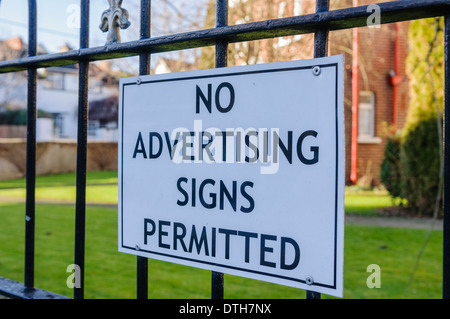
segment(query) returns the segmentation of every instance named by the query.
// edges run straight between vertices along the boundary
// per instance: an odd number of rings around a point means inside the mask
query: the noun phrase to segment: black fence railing
[[[324,57],[327,53],[329,31],[366,26],[371,11],[365,6],[329,11],[329,0],[316,0],[316,13],[229,26],[227,22],[228,0],[216,0],[216,28],[150,38],[150,17],[151,5],[150,0],[141,0],[141,13],[140,40],[123,43],[113,43],[100,47],[89,48],[89,0],[81,0],[80,49],[61,53],[36,55],[37,11],[36,0],[28,0],[29,15],[28,38],[28,57],[0,62],[0,73],[28,70],[27,137],[25,251],[25,266],[24,283],[16,282],[0,276],[0,294],[16,298],[66,298],[54,293],[35,288],[34,274],[35,236],[35,187],[36,165],[36,69],[79,63],[78,126],[77,151],[75,244],[75,264],[80,267],[80,287],[74,287],[74,299],[84,298],[85,231],[86,197],[87,130],[88,124],[88,64],[93,61],[133,56],[139,56],[139,75],[149,74],[150,54],[215,45],[216,49],[216,67],[227,67],[227,47],[229,43],[309,33],[314,33],[314,57]],[[450,299],[450,192],[450,123],[450,0],[400,0],[376,4],[380,7],[382,24],[441,16],[445,16],[445,94],[444,117],[444,224],[443,267],[443,298]],[[148,295],[148,263],[146,258],[137,257],[137,297],[145,299]],[[223,298],[223,274],[212,272],[211,285],[211,298]],[[306,298],[320,298],[320,294],[308,290]]]

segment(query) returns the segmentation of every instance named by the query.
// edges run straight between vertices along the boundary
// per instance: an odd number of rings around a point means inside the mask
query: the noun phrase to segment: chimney
[[[11,49],[19,51],[25,49],[25,46],[21,38],[22,37],[14,37],[16,38],[11,38],[6,41],[7,44]]]
[[[60,54],[62,52],[66,52],[74,49],[67,43],[66,43],[61,47],[59,49]]]

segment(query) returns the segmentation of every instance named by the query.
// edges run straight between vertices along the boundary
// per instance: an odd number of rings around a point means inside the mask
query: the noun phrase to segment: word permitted
[[[194,225],[188,227],[184,224],[179,222],[161,221],[156,222],[151,219],[144,219],[144,245],[152,244],[161,248],[169,250],[180,251],[197,254],[201,256],[216,257],[217,251],[222,254],[221,258],[229,260],[231,255],[241,262],[250,263],[250,251],[257,251],[260,256],[251,262],[257,262],[261,266],[291,270],[298,266],[300,259],[300,249],[298,244],[294,239],[287,237],[283,237],[279,238],[275,235],[261,234],[245,231],[212,227],[208,229],[205,225],[199,229]],[[295,253],[289,262],[287,262],[286,252],[289,248]],[[236,253],[231,254],[231,241],[234,241],[233,249],[243,253],[240,255]],[[275,262],[274,256],[279,256],[279,263]],[[238,242],[241,246],[236,246]]]

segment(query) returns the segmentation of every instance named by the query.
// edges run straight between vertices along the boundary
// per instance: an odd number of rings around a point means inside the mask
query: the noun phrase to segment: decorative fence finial
[[[108,0],[110,8],[104,11],[101,17],[101,23],[99,27],[103,32],[108,32],[106,45],[120,42],[120,32],[119,28],[124,29],[128,28],[131,24],[128,19],[129,17],[128,10],[121,8],[122,2],[124,0]]]

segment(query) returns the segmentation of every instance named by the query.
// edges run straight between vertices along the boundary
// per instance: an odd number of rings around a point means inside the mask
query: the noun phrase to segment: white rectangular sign
[[[343,285],[344,186],[343,55],[316,59],[126,78],[120,80],[119,118],[119,251],[137,255],[305,289],[342,297]]]

